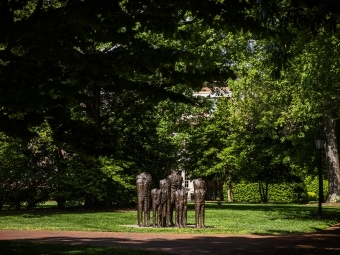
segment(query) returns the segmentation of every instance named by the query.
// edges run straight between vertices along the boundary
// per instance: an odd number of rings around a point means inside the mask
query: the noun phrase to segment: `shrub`
[[[80,199],[76,199],[74,200],[68,200],[65,202],[65,206],[68,207],[80,207],[84,205],[84,200]]]
[[[317,200],[317,196],[316,196],[315,192],[307,192],[308,196],[308,201],[316,201]]]
[[[308,196],[306,190],[306,188],[303,182],[299,183],[289,183],[273,184],[269,184],[268,191],[268,202],[281,202],[288,203],[306,201]],[[258,185],[257,183],[249,183],[251,184],[243,183],[235,184],[233,188],[234,200],[236,202],[253,202],[257,203],[261,201]]]
[[[257,203],[261,201],[259,192],[258,185],[257,183],[252,183],[248,184],[244,183],[239,183],[241,184],[235,184],[233,187],[233,194],[234,202],[253,202]]]
[[[217,196],[216,201],[216,202],[219,207],[222,203],[221,199],[218,197]]]
[[[269,191],[268,200],[272,202],[286,202],[290,203],[295,202],[299,202],[306,201],[308,196],[305,184],[302,182],[295,182],[293,183],[288,183],[274,184],[270,185]]]
[[[304,181],[306,184],[307,189],[309,192],[313,192],[315,194],[316,198],[314,201],[318,200],[319,194],[318,192],[319,188],[319,184],[318,177],[316,176],[308,176]],[[327,180],[323,180],[323,185],[324,199],[325,201],[328,197],[328,192],[329,194],[328,187],[328,182]]]

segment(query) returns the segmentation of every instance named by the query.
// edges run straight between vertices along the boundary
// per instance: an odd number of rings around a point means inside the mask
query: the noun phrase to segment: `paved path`
[[[82,244],[99,245],[119,247],[127,247],[137,249],[153,250],[166,252],[170,254],[193,255],[203,255],[208,254],[212,255],[225,254],[241,255],[260,254],[277,254],[281,255],[286,254],[292,255],[303,254],[313,255],[326,254],[340,254],[340,223],[326,230],[310,234],[300,234],[276,236],[270,235],[222,235],[218,234],[214,235],[174,234],[157,234],[135,233],[94,232],[72,231],[46,231],[34,230],[30,231],[8,230],[0,230],[0,240],[18,240],[46,242],[60,242],[72,244]]]

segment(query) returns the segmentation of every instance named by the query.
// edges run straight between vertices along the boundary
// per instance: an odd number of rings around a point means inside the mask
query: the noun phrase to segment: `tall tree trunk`
[[[336,193],[340,191],[340,181],[339,160],[338,147],[337,142],[335,126],[335,121],[332,113],[328,111],[323,114],[325,127],[324,132],[325,130],[326,138],[327,142],[325,148],[328,170],[329,192],[327,200],[328,202],[331,201],[331,197],[336,195]]]
[[[268,183],[266,181],[262,182],[264,181],[259,181],[258,183],[260,196],[261,198],[261,202],[263,203],[267,203],[268,201]]]
[[[66,198],[62,197],[56,199],[57,204],[57,208],[62,209],[66,207]]]
[[[3,194],[1,195],[0,196],[0,212],[2,210],[5,203],[5,198]]]
[[[90,86],[87,92],[88,97],[90,98],[90,102],[86,103],[86,108],[87,116],[93,120],[96,124],[97,128],[100,129],[101,125],[101,118],[100,114],[101,106],[101,96],[100,94],[101,88],[95,84],[91,86]],[[87,207],[92,207],[99,206],[99,202],[97,199],[96,200],[92,194],[86,194],[85,197],[85,202],[84,206]]]
[[[66,172],[65,165],[63,162],[67,157],[67,153],[64,149],[60,148],[62,147],[62,144],[60,144],[58,150],[58,155],[57,162],[58,162],[57,166],[58,172],[57,171],[58,177],[56,183],[57,190],[56,191],[57,197],[55,197],[55,199],[57,203],[57,208],[62,209],[66,207],[66,201],[67,199],[65,195],[64,194],[64,188],[60,181],[61,176],[65,175],[65,170]]]
[[[227,191],[228,198],[228,202],[233,202],[233,194],[232,187],[232,183],[231,174],[230,176],[229,174],[228,179],[226,183]]]
[[[100,106],[101,102],[100,93],[101,89],[99,86],[93,85],[91,85],[87,93],[87,94],[92,100],[92,101],[86,104],[86,110],[88,117],[89,117],[95,121],[97,127],[100,128]]]

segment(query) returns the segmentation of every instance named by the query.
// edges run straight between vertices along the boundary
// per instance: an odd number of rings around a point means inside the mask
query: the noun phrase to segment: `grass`
[[[194,204],[188,203],[188,228],[183,229],[175,228],[140,228],[136,227],[137,221],[137,215],[136,211],[107,211],[73,210],[58,210],[54,208],[43,208],[32,210],[4,211],[0,211],[0,229],[35,230],[39,229],[54,230],[108,231],[113,232],[144,232],[208,234],[210,233],[219,234],[270,234],[303,233],[312,232],[324,229],[340,221],[340,207],[323,207],[323,220],[317,220],[317,207],[308,205],[282,204],[243,204],[225,203],[218,207],[216,203],[206,203],[206,229],[196,229],[191,226],[194,225]]]
[[[164,253],[139,250],[125,249],[121,248],[105,247],[99,247],[83,245],[78,245],[56,244],[50,243],[28,242],[6,241],[0,241],[0,246],[1,254],[5,254],[28,255],[32,254],[37,255],[37,254],[60,255],[74,255],[74,254],[78,255],[82,254],[91,255],[113,255],[111,254],[120,255],[164,255]]]

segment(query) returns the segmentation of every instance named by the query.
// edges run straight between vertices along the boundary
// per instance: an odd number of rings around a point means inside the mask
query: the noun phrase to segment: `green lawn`
[[[164,253],[139,250],[125,249],[116,248],[108,247],[98,247],[83,245],[70,245],[45,243],[33,242],[2,241],[0,242],[0,248],[1,254],[32,255],[42,254],[47,255],[71,255],[75,254],[78,255],[82,254],[87,255],[142,255],[164,255]]]
[[[307,232],[311,232],[324,229],[340,221],[340,207],[323,207],[323,220],[317,220],[317,207],[309,205],[279,204],[244,204],[224,203],[219,209],[215,203],[206,203],[206,229],[196,229],[191,226],[194,225],[194,206],[191,202],[188,206],[188,228],[183,229],[173,228],[140,228],[136,227],[137,221],[136,211],[105,211],[71,210],[43,209],[11,211],[0,211],[0,229],[38,229],[61,230],[105,231],[120,232],[150,232],[207,234],[211,233],[240,234],[277,234]]]

